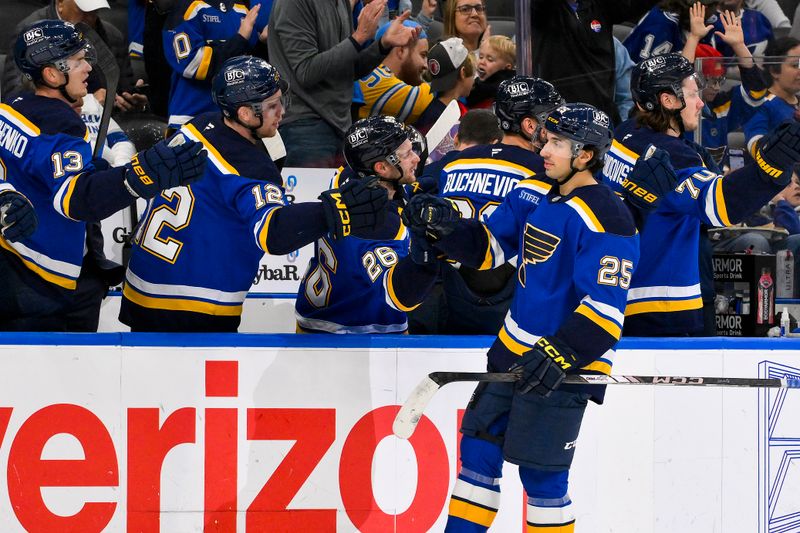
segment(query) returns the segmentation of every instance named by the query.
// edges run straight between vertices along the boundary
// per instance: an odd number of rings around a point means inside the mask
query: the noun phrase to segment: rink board
[[[274,335],[169,336],[125,334],[67,335],[7,334],[0,336],[0,469],[7,481],[0,485],[0,531],[143,531],[147,532],[246,531],[441,531],[446,517],[447,498],[456,474],[458,418],[473,388],[470,384],[450,384],[435,396],[419,429],[409,442],[391,436],[391,421],[399,405],[424,375],[435,370],[482,370],[490,338],[416,337],[388,338]],[[606,405],[589,407],[578,445],[569,491],[577,507],[577,532],[800,532],[800,391],[617,386],[608,391]],[[800,344],[793,340],[623,340],[614,373],[746,377],[800,376]],[[502,507],[492,531],[523,531],[523,496],[515,470],[509,464],[504,473]]]

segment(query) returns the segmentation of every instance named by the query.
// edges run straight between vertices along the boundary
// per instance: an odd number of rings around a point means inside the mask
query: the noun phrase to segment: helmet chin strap
[[[63,71],[59,68],[58,70],[63,73],[65,80],[63,84],[55,86],[48,84],[42,77],[41,79],[45,86],[49,88],[58,90],[61,95],[69,102],[73,104],[77,102],[78,100],[69,95],[66,89],[69,82],[69,76],[68,71]]]
[[[571,141],[572,145],[572,154],[570,158],[570,171],[566,177],[562,180],[557,180],[558,185],[562,186],[566,184],[579,172],[586,169],[579,169],[574,166],[574,163],[578,156],[580,151],[583,149],[583,144]]]
[[[238,113],[238,109],[234,119],[235,121],[250,131],[251,137],[254,141],[259,141],[257,130],[261,128],[263,124],[263,117],[260,104],[250,104],[250,107],[254,114],[258,119],[258,124],[255,126],[251,126],[239,120]]]

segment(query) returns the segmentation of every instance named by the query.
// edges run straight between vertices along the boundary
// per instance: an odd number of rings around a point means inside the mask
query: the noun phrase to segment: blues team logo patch
[[[519,268],[519,280],[522,286],[525,287],[525,268],[527,264],[535,264],[542,263],[551,258],[560,242],[561,238],[540,229],[528,223],[525,228],[523,247],[523,261]]]

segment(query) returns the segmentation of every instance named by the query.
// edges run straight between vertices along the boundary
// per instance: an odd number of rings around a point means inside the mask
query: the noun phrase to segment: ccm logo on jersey
[[[139,154],[136,154],[131,160],[131,165],[134,172],[139,178],[142,183],[146,185],[150,185],[153,184],[153,181],[140,164],[139,159]]]
[[[334,199],[336,208],[342,223],[342,232],[343,236],[347,236],[351,234],[350,218],[348,210],[346,205],[342,202],[340,193],[331,193],[331,197]]]
[[[559,352],[557,348],[544,338],[540,338],[535,345],[545,352],[544,353],[560,365],[563,370],[567,370],[573,367],[572,363],[567,362],[563,355]]]
[[[645,200],[646,202],[651,204],[657,200],[657,196],[638,185],[632,182],[625,178],[622,183],[622,188],[629,190],[633,194]]]

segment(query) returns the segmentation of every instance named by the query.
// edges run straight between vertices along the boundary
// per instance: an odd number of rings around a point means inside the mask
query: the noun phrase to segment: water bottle
[[[777,278],[776,295],[779,298],[794,298],[794,258],[791,250],[781,250],[776,253],[777,261],[777,270],[778,274]]]
[[[780,336],[785,337],[790,330],[790,319],[788,309],[787,307],[783,307],[781,314],[780,323]]]
[[[757,289],[757,305],[756,324],[774,324],[774,299],[775,289],[773,280],[769,268],[762,268],[761,276],[759,279]]]

